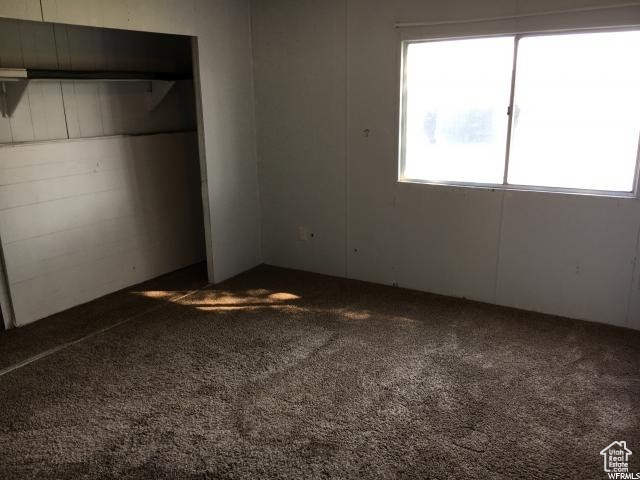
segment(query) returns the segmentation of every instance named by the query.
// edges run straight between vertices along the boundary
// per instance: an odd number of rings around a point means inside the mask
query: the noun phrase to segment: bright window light
[[[498,37],[457,40],[408,42],[404,47],[400,163],[400,180],[463,185],[479,185],[623,193],[634,193],[640,137],[640,31],[629,31]]]
[[[505,144],[507,133],[507,108],[510,98],[510,87],[512,74],[514,41],[513,37],[413,43],[407,46],[405,66],[405,134],[404,161],[402,175],[405,179],[420,179],[444,182],[502,183],[504,174]]]
[[[512,184],[628,192],[633,191],[640,133],[640,31],[527,37],[520,39],[518,50],[517,73],[508,182]]]

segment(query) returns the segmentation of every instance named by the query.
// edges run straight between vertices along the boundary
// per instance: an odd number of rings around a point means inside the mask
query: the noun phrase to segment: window
[[[400,158],[400,180],[433,183],[632,193],[635,189],[640,137],[640,62],[636,59],[640,48],[640,31],[492,37],[456,40],[407,42],[404,46]]]

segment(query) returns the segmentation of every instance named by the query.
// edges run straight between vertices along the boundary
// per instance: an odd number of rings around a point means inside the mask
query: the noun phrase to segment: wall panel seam
[[[640,252],[640,227],[639,225],[636,237],[635,253],[633,261],[632,275],[631,276],[629,290],[628,294],[627,309],[625,322],[627,327],[632,327],[631,322],[631,306],[634,292],[634,288],[638,274],[638,252]]]

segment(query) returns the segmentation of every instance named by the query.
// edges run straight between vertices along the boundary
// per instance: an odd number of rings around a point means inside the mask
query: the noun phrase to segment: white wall
[[[198,2],[198,57],[202,106],[203,138],[211,227],[213,268],[210,274],[211,280],[217,283],[262,263],[260,235],[260,201],[258,187],[255,130],[251,37],[249,2],[241,0],[208,1],[204,0]]]
[[[197,194],[199,179],[196,134],[192,132],[137,136],[123,136],[17,144],[0,146],[0,230],[17,327],[122,288],[201,261],[205,257],[201,202]]]
[[[12,116],[0,118],[0,178],[0,231],[8,279],[2,289],[11,292],[15,325],[20,326],[113,291],[205,259],[202,208],[200,200],[195,107],[193,80],[179,81],[155,110],[148,107],[151,82],[123,82],[43,81],[31,82]],[[191,39],[186,37],[6,19],[0,19],[0,67],[91,70],[189,72],[191,68]],[[147,135],[153,132],[191,131],[185,135]],[[66,140],[101,136],[80,143]],[[12,311],[3,296],[3,312]],[[131,138],[109,137],[120,134],[139,135]]]
[[[150,88],[150,82],[123,82],[43,81],[31,82],[12,117],[0,117],[0,143],[7,143],[126,134],[138,134],[167,131],[195,130],[196,123],[193,81],[186,80],[178,82],[158,107],[150,111],[146,103]],[[190,38],[155,34],[0,19],[0,67],[87,70],[188,72],[191,67]]]
[[[342,2],[314,2],[290,0],[273,2],[257,2],[253,5],[258,134],[263,225],[263,253],[267,263],[336,275],[345,275],[346,196],[345,153],[346,118],[345,113],[345,8]],[[298,226],[306,227],[314,234],[313,241],[301,242],[297,237]]]
[[[523,1],[507,0],[478,1],[360,0],[256,0],[252,2],[254,39],[260,178],[263,203],[263,249],[266,263],[332,274],[544,312],[640,329],[640,266],[634,267],[639,254],[640,206],[639,200],[397,184],[397,122],[399,33],[394,23],[450,21],[618,4],[604,0]],[[639,9],[619,11],[617,21],[640,24]],[[308,225],[316,235],[307,242],[298,240],[297,228]]]
[[[197,35],[202,33],[198,23],[198,19],[209,20],[213,15],[228,19],[228,12],[224,10],[234,1],[212,0],[41,0],[43,20],[50,22],[138,31],[142,31],[188,35]],[[7,10],[11,11],[10,5],[16,0],[0,0],[0,7],[4,2],[8,5]],[[12,17],[8,13],[2,16]]]
[[[235,0],[116,0],[42,0],[41,19],[48,22],[189,35],[196,35],[198,44],[197,67],[198,85],[202,99],[201,124],[199,130],[202,135],[202,169],[205,174],[203,185],[206,207],[209,213],[205,219],[210,281],[218,282],[260,263],[260,216],[255,145],[255,127],[253,105],[252,59],[248,1]],[[36,21],[36,16],[11,0],[0,0],[0,17],[23,18],[28,14]]]

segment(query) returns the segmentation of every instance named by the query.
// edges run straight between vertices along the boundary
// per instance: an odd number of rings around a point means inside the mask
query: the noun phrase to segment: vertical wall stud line
[[[639,273],[638,262],[639,262],[638,255],[640,251],[640,226],[639,226],[636,239],[636,248],[634,254],[634,261],[627,305],[627,309],[625,322],[627,326],[632,327],[634,326],[630,325],[631,319],[631,304],[633,296],[633,290]],[[637,157],[636,158],[636,165],[633,188],[634,195],[637,197],[639,193],[640,185],[640,133],[639,133]]]
[[[345,123],[344,130],[345,136],[344,140],[345,150],[345,210],[345,277],[349,278],[349,260],[351,243],[350,240],[349,212],[350,208],[349,194],[350,188],[350,151],[350,137],[349,133],[350,115],[350,110],[349,93],[350,89],[349,74],[349,8],[349,0],[344,0],[345,9],[344,14],[344,33],[345,57],[344,62],[345,74],[345,88],[344,92],[345,104]]]
[[[253,124],[254,152],[256,167],[256,190],[258,198],[258,203],[260,215],[259,222],[259,254],[261,263],[265,261],[264,254],[265,237],[264,233],[263,218],[260,183],[260,177],[261,164],[259,156],[258,139],[258,116],[257,112],[258,108],[257,99],[258,98],[256,76],[257,70],[256,65],[254,29],[252,1],[248,3],[249,14],[249,27],[250,41],[252,81],[253,107]]]
[[[64,91],[61,80],[60,82],[58,82],[60,89],[64,119],[67,139],[70,139],[68,121],[64,93]],[[57,34],[56,30],[55,25],[52,25],[55,53],[56,51],[56,58],[57,68],[61,70],[60,59],[57,38]]]
[[[75,113],[76,119],[78,126],[77,134],[79,137],[83,137],[82,130],[82,124],[79,111],[78,104],[78,98],[76,86],[76,80],[72,81],[73,89],[73,101],[75,105]],[[68,68],[73,70],[73,56],[70,50],[71,50],[69,38],[69,28],[65,26],[65,36],[66,44],[68,51]]]
[[[494,279],[494,304],[498,304],[498,295],[499,275],[501,259],[502,241],[503,232],[504,214],[505,196],[509,193],[500,189],[499,193],[501,196],[501,201],[499,215],[498,232],[496,255],[496,261]]]
[[[33,122],[33,117],[31,107],[30,95],[29,86],[26,87],[25,94],[29,111],[29,119],[31,124],[31,128],[32,136],[31,140],[36,141],[36,134]],[[20,51],[22,59],[22,64],[23,68],[27,68],[28,66],[25,59],[24,48],[24,40],[23,36],[24,30],[19,24],[18,29],[20,41]],[[17,103],[16,108],[17,110]]]
[[[67,115],[65,101],[64,91],[63,87],[62,82],[58,82],[59,84],[62,102],[63,112],[67,139],[70,139],[69,128],[68,120]]]
[[[632,328],[637,328],[639,327],[631,324],[631,305],[635,286],[639,271],[638,266],[639,259],[638,258],[638,253],[640,250],[640,225],[637,232],[635,248],[633,265],[631,278],[629,290],[628,294],[627,309],[625,321],[625,326]]]
[[[30,119],[33,136],[32,140],[35,141],[39,140],[37,137],[36,133],[36,129],[34,123],[32,108],[31,103],[31,98],[30,85],[32,88],[31,92],[35,89],[33,84],[29,85],[27,85],[25,93],[27,101],[27,104],[29,108],[29,117]]]

